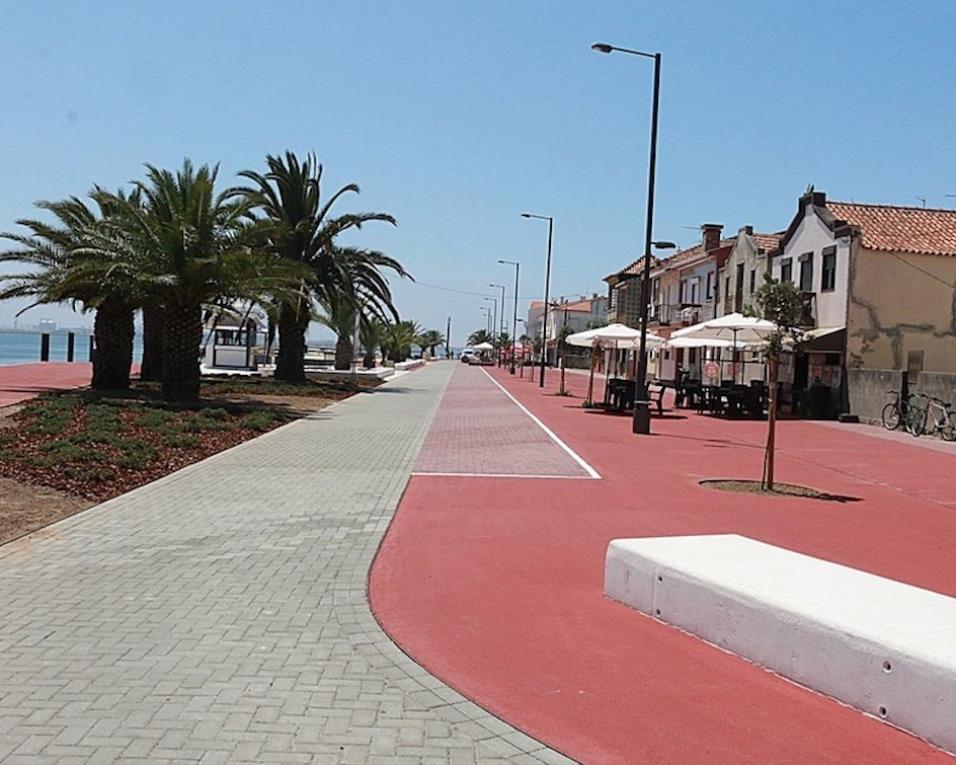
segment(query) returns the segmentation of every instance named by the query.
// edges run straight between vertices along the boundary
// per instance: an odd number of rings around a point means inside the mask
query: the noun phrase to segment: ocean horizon
[[[15,332],[0,330],[0,367],[18,364],[35,363],[40,361],[41,332]],[[50,333],[50,362],[67,361],[67,333]],[[89,362],[89,334],[77,332],[75,336],[75,361]],[[141,338],[138,332],[134,338],[134,361],[139,361],[141,357]]]

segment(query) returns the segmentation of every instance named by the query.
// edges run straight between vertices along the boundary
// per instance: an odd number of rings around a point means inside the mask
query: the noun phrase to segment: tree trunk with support
[[[773,356],[769,361],[768,431],[767,436],[762,483],[761,488],[767,491],[773,491],[774,483],[774,467],[775,433],[777,410],[777,395],[779,367],[779,357]]]
[[[95,390],[112,390],[129,388],[133,349],[134,323],[134,306],[119,297],[108,297],[97,308],[94,321],[94,331],[95,349],[93,356],[93,371],[91,385]]]

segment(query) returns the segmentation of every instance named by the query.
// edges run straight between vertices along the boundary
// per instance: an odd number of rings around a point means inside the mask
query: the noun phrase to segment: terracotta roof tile
[[[751,236],[759,249],[765,252],[772,252],[777,249],[785,233],[786,232],[768,233],[755,233]]]
[[[912,253],[917,254],[956,256],[956,210],[851,203],[827,201],[826,206],[836,218],[861,229],[861,246],[870,249]]]

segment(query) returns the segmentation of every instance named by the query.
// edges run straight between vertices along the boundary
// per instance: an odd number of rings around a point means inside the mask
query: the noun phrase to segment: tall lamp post
[[[498,324],[495,328],[495,332],[497,336],[500,336],[502,327],[505,323],[505,294],[506,288],[504,285],[496,284],[489,284],[490,287],[502,290],[501,291],[500,303],[501,307],[500,320]],[[501,365],[501,355],[498,354],[497,361],[499,368]]]
[[[543,319],[542,324],[542,344],[541,369],[539,379],[539,387],[544,388],[547,351],[547,328],[549,301],[550,275],[552,258],[553,226],[554,217],[528,213],[524,212],[521,217],[548,221],[548,239],[544,297]]]
[[[498,308],[498,303],[497,298],[489,297],[484,297],[483,300],[493,302],[493,313],[492,326],[497,326]],[[503,304],[502,306],[502,312],[504,309]]]
[[[604,43],[595,43],[590,47],[595,51],[607,54],[618,52],[653,59],[654,63],[652,114],[648,178],[647,209],[646,216],[644,257],[641,299],[641,328],[638,367],[635,385],[635,403],[632,427],[632,432],[636,434],[650,434],[650,403],[647,399],[647,344],[646,339],[649,301],[649,288],[655,182],[661,60],[661,53],[649,53],[637,50],[614,46]]]
[[[514,307],[513,311],[512,334],[512,348],[510,368],[510,374],[515,374],[514,336],[516,332],[519,282],[520,262],[498,259],[499,264],[513,265],[515,269]]]
[[[492,316],[491,309],[485,306],[480,306],[480,310],[485,314],[486,318],[486,329],[487,327],[490,334],[490,329],[492,320]]]

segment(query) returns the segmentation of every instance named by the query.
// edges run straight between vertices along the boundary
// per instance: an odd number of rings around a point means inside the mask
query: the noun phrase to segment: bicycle
[[[904,422],[905,430],[913,436],[918,438],[924,431],[928,416],[929,398],[927,395],[918,393],[910,396],[907,401]]]
[[[938,433],[944,441],[956,441],[956,414],[953,410],[952,405],[935,397],[923,396],[926,400],[926,405],[920,408],[920,414],[913,416],[913,429],[909,431],[916,437],[923,434],[932,435]],[[931,424],[931,428],[927,430],[927,423]]]
[[[882,411],[881,417],[883,426],[890,431],[898,429],[905,420],[908,408],[908,403],[907,399],[902,399],[899,391],[895,390],[889,390],[886,392],[893,396],[893,400],[885,405]]]

